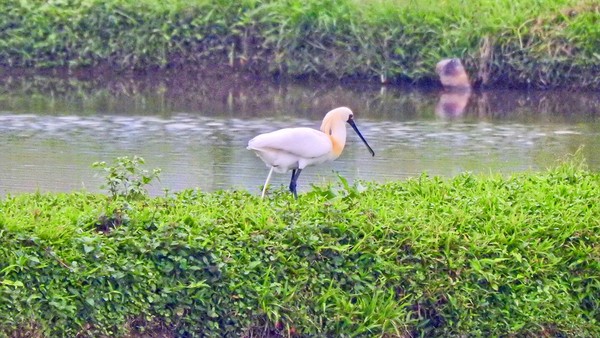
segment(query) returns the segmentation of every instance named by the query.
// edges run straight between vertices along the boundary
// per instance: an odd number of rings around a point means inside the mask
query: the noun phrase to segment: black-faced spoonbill
[[[349,123],[367,147],[373,157],[374,152],[356,126],[353,119],[353,113],[348,107],[339,107],[328,112],[323,119],[320,130],[303,127],[282,129],[272,132],[258,135],[249,141],[247,149],[255,151],[258,157],[262,159],[270,170],[263,188],[261,198],[264,198],[265,192],[273,172],[284,173],[291,170],[292,174],[289,189],[297,199],[296,185],[299,175],[305,167],[322,163],[328,161],[332,161],[339,157],[344,148],[346,140],[346,131],[345,122]]]

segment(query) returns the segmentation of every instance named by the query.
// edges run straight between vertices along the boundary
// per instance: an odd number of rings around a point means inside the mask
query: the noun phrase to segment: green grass
[[[404,181],[381,184],[359,182],[350,186],[342,177],[338,186],[318,186],[294,200],[286,190],[277,190],[267,200],[243,191],[205,193],[191,190],[165,197],[129,199],[84,193],[14,195],[0,200],[0,331],[9,336],[35,335],[58,336],[118,336],[160,333],[176,336],[204,336],[281,334],[285,336],[598,336],[600,332],[600,175],[570,161],[547,171],[516,174],[508,177],[462,174],[449,180],[425,175]]]
[[[258,74],[296,77],[315,76],[337,79],[346,78],[387,79],[392,82],[436,82],[435,65],[441,58],[458,57],[463,59],[474,81],[484,85],[548,88],[557,87],[600,88],[600,6],[593,0],[545,0],[503,1],[487,0],[467,1],[399,0],[360,1],[352,0],[255,0],[237,1],[81,0],[48,2],[25,0],[0,2],[0,65],[7,67],[55,67],[108,66],[115,69],[180,67],[220,68],[224,71],[246,71]]]

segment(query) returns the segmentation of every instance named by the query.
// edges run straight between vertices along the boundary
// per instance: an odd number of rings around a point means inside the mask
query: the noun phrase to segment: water
[[[248,140],[257,134],[291,126],[319,127],[323,115],[332,108],[343,105],[353,108],[357,125],[377,154],[372,158],[359,138],[349,128],[347,146],[338,161],[306,169],[299,178],[299,191],[306,191],[311,185],[335,181],[337,172],[351,180],[359,179],[383,182],[417,176],[423,172],[450,177],[465,171],[506,174],[528,170],[542,170],[584,146],[583,153],[591,169],[600,170],[600,98],[596,93],[500,91],[466,94],[443,93],[440,89],[417,90],[413,88],[382,87],[360,84],[335,85],[314,83],[280,84],[241,77],[228,77],[204,79],[199,76],[155,75],[141,77],[89,78],[38,76],[0,76],[0,195],[39,191],[48,192],[82,190],[99,191],[103,180],[102,172],[90,166],[95,161],[111,161],[118,156],[137,155],[145,157],[147,169],[162,168],[161,180],[150,188],[152,195],[196,187],[204,191],[244,189],[257,193],[268,172],[267,167],[251,152],[245,149]],[[289,175],[275,175],[272,185],[288,185]]]

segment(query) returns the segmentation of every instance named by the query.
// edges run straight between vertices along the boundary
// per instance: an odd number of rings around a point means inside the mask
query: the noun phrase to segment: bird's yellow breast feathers
[[[331,135],[328,135],[332,145],[332,151],[336,158],[340,156],[344,148],[345,144],[340,142],[335,138]]]

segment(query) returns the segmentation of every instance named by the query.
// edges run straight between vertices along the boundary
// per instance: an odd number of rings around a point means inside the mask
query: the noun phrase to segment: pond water
[[[103,173],[90,165],[96,161],[112,162],[115,157],[138,155],[146,159],[145,169],[162,168],[161,180],[150,188],[152,195],[196,187],[204,191],[245,189],[258,194],[268,172],[267,168],[246,146],[249,139],[258,134],[289,126],[319,127],[322,118],[327,111],[340,105],[353,108],[357,125],[376,153],[373,158],[358,137],[348,127],[348,144],[338,161],[304,169],[298,183],[300,192],[310,190],[310,185],[337,181],[336,172],[352,181],[357,179],[383,182],[417,176],[423,173],[450,177],[465,171],[506,174],[528,170],[542,170],[584,146],[582,152],[591,169],[600,170],[600,99],[598,93],[494,90],[469,93],[449,93],[437,88],[421,90],[401,87],[383,87],[363,84],[283,83],[253,80],[247,77],[203,77],[177,74],[115,77],[109,78],[50,76],[9,76],[0,74],[0,195],[39,191],[48,192],[81,190],[102,191]],[[271,183],[276,186],[288,185],[290,176],[286,175],[275,175]]]

